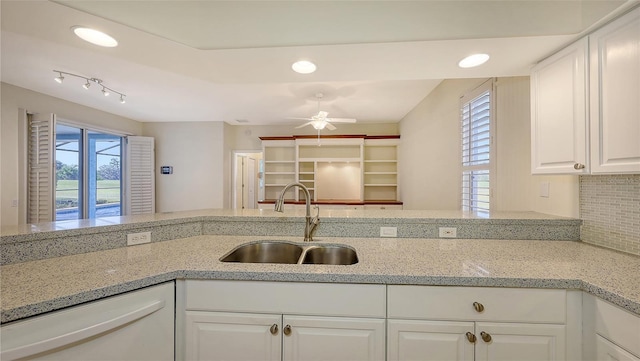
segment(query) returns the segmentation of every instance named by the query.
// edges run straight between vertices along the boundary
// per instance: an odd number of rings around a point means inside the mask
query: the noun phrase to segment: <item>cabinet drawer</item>
[[[508,322],[550,323],[565,323],[566,317],[566,290],[544,289],[486,288],[472,287],[412,286],[398,286],[388,286],[388,317],[413,319],[481,321],[486,320]],[[474,306],[474,302],[481,304],[482,311],[478,312]]]
[[[596,297],[595,302],[595,327],[596,333],[602,336],[634,354],[640,357],[640,318],[626,311],[608,303]]]
[[[336,316],[369,317],[384,318],[386,313],[386,290],[384,285],[340,284],[245,281],[222,281],[189,280],[185,282],[185,304],[186,310],[242,312],[270,313]]]

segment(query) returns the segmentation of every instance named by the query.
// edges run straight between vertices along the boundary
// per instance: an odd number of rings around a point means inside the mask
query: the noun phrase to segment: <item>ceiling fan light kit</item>
[[[66,75],[83,79],[86,81],[82,86],[84,89],[88,90],[93,83],[97,84],[102,87],[102,93],[105,97],[110,95],[112,93],[118,94],[120,97],[120,103],[124,104],[125,100],[126,94],[115,90],[106,86],[101,79],[95,78],[90,78],[75,74],[61,71],[57,70],[52,71],[60,75],[54,78],[57,83],[62,84],[65,78],[63,75]]]
[[[320,100],[324,97],[324,93],[316,93],[315,96],[317,100],[318,104],[318,113],[314,115],[309,118],[291,118],[289,119],[308,120],[308,122],[296,127],[296,129],[304,127],[310,125],[315,129],[319,131],[325,128],[332,130],[338,129],[331,123],[355,123],[357,119],[349,118],[328,118],[328,112],[320,110]]]

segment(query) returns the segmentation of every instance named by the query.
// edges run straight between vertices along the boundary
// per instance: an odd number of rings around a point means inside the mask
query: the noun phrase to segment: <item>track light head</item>
[[[53,79],[58,83],[62,84],[65,78],[64,75],[79,78],[86,82],[81,86],[87,90],[91,87],[92,82],[97,84],[96,87],[102,87],[101,91],[104,96],[108,96],[112,93],[116,93],[115,97],[120,96],[119,102],[123,104],[127,102],[125,100],[126,94],[120,92],[106,86],[101,79],[93,77],[88,77],[81,75],[71,73],[57,70],[52,71],[60,75]]]

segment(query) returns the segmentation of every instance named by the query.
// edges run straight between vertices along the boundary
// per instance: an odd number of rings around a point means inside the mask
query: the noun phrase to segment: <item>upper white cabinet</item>
[[[533,70],[531,78],[531,101],[532,123],[531,129],[532,151],[532,172],[540,174],[545,173],[574,173],[579,174],[588,173],[588,146],[587,117],[587,75],[588,43],[586,38],[575,43],[537,65]]]
[[[541,62],[533,69],[531,77],[531,108],[532,174],[561,174],[640,173],[640,9],[639,7]]]
[[[591,173],[640,173],[640,7],[602,28],[589,36],[590,46],[590,107],[591,129]]]

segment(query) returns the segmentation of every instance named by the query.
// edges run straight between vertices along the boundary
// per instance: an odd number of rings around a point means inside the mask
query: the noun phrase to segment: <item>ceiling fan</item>
[[[296,129],[304,127],[310,125],[314,128],[319,131],[325,128],[331,130],[335,130],[336,128],[332,123],[355,123],[357,119],[349,118],[328,118],[328,112],[324,111],[320,111],[320,101],[323,97],[323,93],[317,93],[316,97],[318,101],[318,113],[309,118],[288,118],[291,119],[304,120],[308,120],[308,122],[296,127]]]

